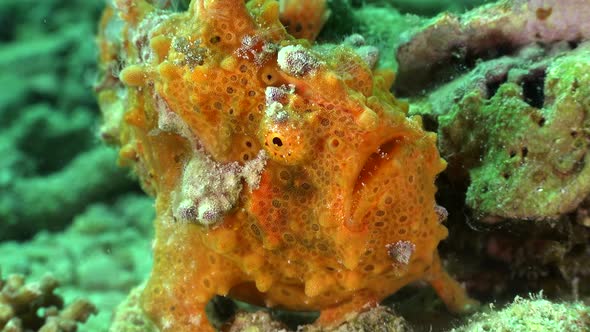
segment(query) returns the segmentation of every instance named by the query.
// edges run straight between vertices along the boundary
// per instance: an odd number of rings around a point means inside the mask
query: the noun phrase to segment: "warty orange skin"
[[[271,0],[206,0],[192,1],[188,11],[175,13],[160,10],[145,0],[117,0],[103,14],[99,39],[104,77],[96,89],[105,121],[101,134],[109,142],[120,146],[120,164],[133,168],[145,190],[156,198],[157,212],[153,270],[142,297],[143,308],[163,331],[213,331],[203,309],[214,295],[227,295],[261,305],[321,311],[317,324],[330,327],[367,308],[417,279],[429,281],[450,309],[459,312],[473,304],[460,286],[443,270],[435,247],[448,235],[435,210],[435,178],[446,166],[437,151],[435,134],[424,131],[420,117],[407,117],[407,104],[396,100],[388,90],[393,80],[392,72],[375,70],[351,45],[331,45],[312,48],[309,41],[290,36],[280,22],[279,3]]]

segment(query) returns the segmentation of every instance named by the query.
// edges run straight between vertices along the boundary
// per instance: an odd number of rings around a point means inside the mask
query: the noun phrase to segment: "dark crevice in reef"
[[[490,32],[475,39],[470,41],[466,44],[460,42],[453,44],[447,48],[439,50],[445,54],[432,62],[418,66],[402,66],[408,59],[397,59],[400,63],[400,67],[394,87],[395,94],[399,97],[405,98],[422,96],[439,87],[474,69],[481,62],[499,58],[505,56],[510,56],[515,54],[521,47],[511,42],[509,36],[504,35],[498,31],[490,31]],[[402,45],[397,52],[407,56],[409,54],[405,48],[411,49],[412,45]]]
[[[2,27],[0,30],[0,44],[10,42],[14,40],[15,36],[15,29],[18,18],[13,15],[10,15],[8,11],[0,12],[0,22],[2,22]]]
[[[428,114],[424,114],[422,117],[424,129],[427,131],[434,132],[438,132],[439,124],[437,119],[434,115]]]
[[[538,70],[533,72],[522,80],[522,85],[524,100],[526,102],[533,107],[538,108],[538,109],[543,108],[545,102],[544,87],[545,82],[546,74],[545,70]]]
[[[342,37],[356,33],[362,30],[361,28],[362,22],[355,16],[350,0],[333,0],[328,2],[331,14],[320,33],[318,37],[318,42],[336,42],[342,40]]]
[[[486,82],[486,95],[488,99],[490,99],[495,96],[501,85],[505,83],[507,80],[507,76],[505,73],[504,75],[490,79]]]

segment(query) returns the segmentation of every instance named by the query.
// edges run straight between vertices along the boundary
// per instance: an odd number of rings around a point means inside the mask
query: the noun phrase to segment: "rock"
[[[526,45],[536,43],[550,44],[560,41],[578,42],[590,38],[590,24],[587,18],[590,14],[590,3],[584,0],[551,1],[529,0],[524,1],[512,0],[504,0],[485,5],[459,16],[454,14],[444,13],[433,19],[415,33],[411,39],[397,50],[397,60],[399,64],[396,91],[405,95],[412,95],[424,93],[423,89],[431,87],[438,82],[450,79],[457,73],[465,70],[479,58],[488,59],[509,53]]]
[[[466,202],[480,220],[490,223],[511,219],[541,220],[552,219],[576,209],[583,199],[590,194],[590,168],[587,155],[590,144],[588,113],[590,109],[590,74],[589,44],[582,44],[576,50],[546,51],[537,47],[525,49],[516,55],[480,63],[473,71],[440,88],[414,105],[412,111],[433,118],[438,124],[441,153],[449,161],[448,174],[454,182],[469,181]]]

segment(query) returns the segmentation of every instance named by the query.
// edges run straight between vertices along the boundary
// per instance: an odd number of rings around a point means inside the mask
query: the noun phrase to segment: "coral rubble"
[[[407,117],[407,105],[395,99],[388,91],[393,78],[392,72],[371,69],[376,62],[377,50],[349,40],[345,45],[310,46],[310,41],[291,37],[281,23],[277,1],[193,0],[187,11],[168,12],[146,1],[117,1],[104,12],[99,38],[103,76],[97,90],[105,121],[101,136],[120,147],[120,162],[136,171],[145,190],[156,197],[155,266],[142,297],[142,306],[162,331],[212,331],[204,306],[216,294],[233,296],[253,303],[299,310],[320,310],[319,326],[337,326],[349,314],[368,309],[389,294],[417,279],[429,282],[452,311],[466,311],[475,303],[465,295],[460,285],[443,270],[435,247],[448,234],[436,211],[434,177],[446,167],[435,146],[436,135],[423,130],[421,117]]]
[[[590,307],[581,303],[555,303],[536,295],[528,299],[520,297],[516,297],[513,303],[506,307],[498,311],[491,311],[476,314],[471,318],[469,323],[458,328],[453,329],[452,332],[491,331],[508,331],[521,332],[536,331],[559,332],[570,332],[587,331],[590,326]]]
[[[93,304],[85,300],[77,300],[64,307],[64,300],[53,292],[59,285],[56,279],[50,275],[46,275],[37,283],[26,283],[23,275],[11,274],[4,280],[0,274],[0,326],[3,332],[11,332],[32,331],[49,332],[54,331],[73,332],[77,331],[77,325],[86,321],[89,316],[96,313],[96,309]]]
[[[284,325],[272,319],[272,318],[268,313],[264,312],[256,312],[254,313],[241,313],[237,314],[231,327],[229,331],[232,332],[244,332],[248,331],[255,332],[270,332],[274,331],[283,332],[287,332],[288,328]]]
[[[385,306],[377,306],[364,312],[349,316],[346,322],[332,327],[323,327],[311,324],[297,326],[297,331],[302,332],[371,332],[375,331],[390,332],[409,332],[413,331],[412,327],[400,316],[390,308]],[[118,307],[113,323],[110,328],[109,332],[157,332],[158,330],[142,310],[140,298],[144,285],[133,290],[125,301]],[[289,332],[294,331],[285,324],[279,321],[266,311],[241,311],[236,314],[231,321],[225,324],[221,330],[231,332]]]
[[[306,325],[298,327],[297,331],[302,332],[368,332],[372,331],[391,332],[409,332],[413,331],[404,319],[396,315],[394,311],[387,307],[383,306],[378,306],[354,316],[349,317],[347,321],[338,326],[328,328],[312,325]],[[266,312],[257,312],[253,313],[238,313],[228,332],[289,332],[290,330],[284,325],[276,321]]]
[[[109,323],[112,311],[118,303],[124,299],[130,288],[143,281],[151,268],[150,239],[153,235],[150,222],[153,218],[152,203],[150,198],[137,195],[130,195],[122,197],[112,204],[97,203],[91,205],[82,213],[74,218],[73,224],[63,232],[53,233],[42,231],[29,241],[24,243],[10,242],[0,242],[0,264],[4,271],[24,275],[29,279],[41,279],[50,270],[60,285],[60,293],[67,303],[81,297],[89,299],[98,309],[98,314],[91,316],[84,326],[84,331],[102,331]]]

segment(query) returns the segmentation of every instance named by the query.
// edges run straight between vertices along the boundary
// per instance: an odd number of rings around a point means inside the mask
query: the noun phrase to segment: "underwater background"
[[[432,290],[420,284],[407,286],[384,302],[394,308],[397,318],[379,322],[384,331],[512,331],[590,331],[590,199],[590,78],[590,47],[584,43],[590,36],[590,0],[538,1],[416,0],[328,0],[331,14],[318,38],[318,42],[340,42],[348,35],[359,34],[380,51],[378,66],[398,71],[393,94],[410,102],[410,113],[423,115],[425,128],[438,134],[440,152],[449,165],[438,179],[437,202],[450,213],[446,222],[450,235],[438,246],[447,270],[466,287],[468,293],[483,303],[480,313],[470,318],[449,315]],[[67,0],[4,0],[0,1],[0,313],[0,331],[37,331],[46,323],[45,331],[86,331],[109,331],[116,307],[150,274],[154,211],[153,198],[146,195],[128,169],[117,167],[118,151],[102,142],[100,135],[101,115],[94,90],[98,79],[96,33],[105,1]],[[523,13],[498,10],[514,3],[531,3],[539,20],[554,20],[538,34],[530,34],[519,26]],[[247,320],[231,331],[273,331],[273,327],[259,327]],[[290,317],[286,312],[272,316],[303,323],[307,317]],[[110,331],[143,331],[119,324]],[[175,2],[165,5],[181,11],[186,4]],[[233,314],[236,305],[219,300],[217,306],[227,305]]]

